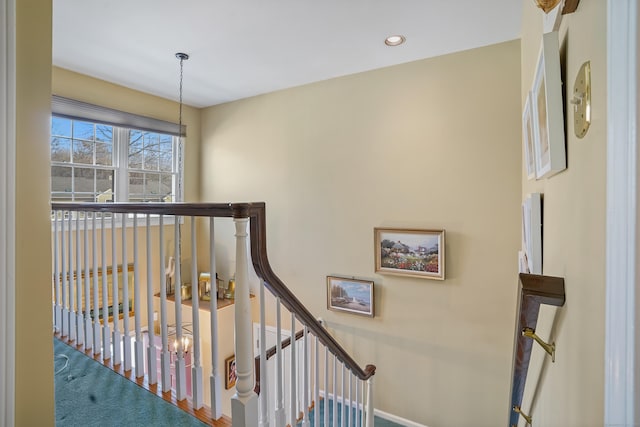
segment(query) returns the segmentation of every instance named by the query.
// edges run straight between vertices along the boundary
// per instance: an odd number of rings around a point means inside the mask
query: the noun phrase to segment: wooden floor
[[[117,373],[135,383],[141,387],[161,397],[166,401],[180,408],[186,412],[194,416],[204,423],[211,426],[231,427],[232,423],[230,418],[223,415],[219,420],[212,420],[211,415],[210,408],[206,406],[198,410],[194,409],[188,399],[177,401],[176,396],[173,390],[163,393],[158,384],[149,385],[146,375],[140,378],[135,378],[132,371],[124,371],[124,366],[121,364],[117,365],[113,365],[111,359],[103,360],[100,354],[94,355],[92,349],[86,350],[83,345],[77,346],[73,341],[69,341],[67,337],[61,337],[59,333],[53,335],[63,342],[97,361]]]

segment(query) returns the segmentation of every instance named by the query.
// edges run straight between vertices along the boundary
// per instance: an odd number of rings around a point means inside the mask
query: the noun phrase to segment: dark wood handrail
[[[509,426],[518,424],[519,415],[513,408],[521,407],[533,344],[533,340],[524,336],[522,331],[526,328],[530,328],[535,331],[539,314],[540,305],[544,304],[556,306],[563,306],[565,302],[564,278],[556,277],[519,273],[519,292],[514,344],[512,390],[509,413]]]
[[[335,339],[328,332],[276,275],[270,266],[267,255],[266,232],[266,207],[264,202],[240,203],[94,203],[55,202],[51,204],[52,210],[81,211],[109,213],[149,214],[177,216],[221,217],[250,218],[251,257],[254,268],[258,277],[263,280],[266,286],[272,293],[280,298],[282,304],[302,322],[352,373],[362,380],[366,380],[375,374],[376,365],[367,365],[363,370]]]

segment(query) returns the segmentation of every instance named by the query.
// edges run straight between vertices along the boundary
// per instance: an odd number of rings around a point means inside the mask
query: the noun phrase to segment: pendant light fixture
[[[179,117],[178,140],[178,170],[183,171],[183,136],[184,136],[182,119],[183,111],[183,62],[189,59],[189,54],[179,52],[174,55],[179,61],[180,72],[179,79]],[[182,177],[182,173],[178,173],[178,184],[177,195],[181,198],[183,198]]]

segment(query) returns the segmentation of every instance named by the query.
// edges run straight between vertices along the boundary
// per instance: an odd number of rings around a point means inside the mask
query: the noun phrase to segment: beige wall
[[[504,423],[509,391],[519,243],[520,161],[520,43],[516,41],[322,82],[209,108],[202,112],[202,152],[201,199],[211,201],[267,201],[268,247],[273,268],[315,316],[326,318],[330,329],[361,364],[376,363],[376,408],[431,426],[494,426]],[[443,282],[374,274],[373,230],[375,226],[447,229],[447,279]],[[326,311],[326,276],[330,274],[375,279],[376,315],[373,319]],[[219,257],[235,258],[225,247],[221,244]],[[233,231],[222,229],[219,235],[231,237]]]
[[[51,43],[51,0],[46,0],[16,1],[17,34],[16,45],[17,106],[16,223],[16,349],[15,425],[20,426],[50,426],[54,424],[52,324],[52,311],[50,291],[51,271],[51,254],[49,242],[49,154]]]
[[[542,376],[533,408],[523,408],[532,414],[535,424],[541,426],[600,426],[603,422],[604,377],[605,225],[606,144],[606,2],[599,0],[583,0],[575,13],[564,17],[560,31],[561,58],[563,73],[567,130],[567,170],[549,179],[529,182],[522,171],[522,193],[539,192],[544,194],[543,233],[543,274],[564,277],[567,301],[565,307],[558,311],[553,334],[558,349],[555,364],[550,364]],[[525,0],[523,4],[521,105],[531,86],[541,41],[542,27],[542,14],[531,1]],[[578,69],[587,60],[591,60],[592,98],[592,125],[583,140],[574,136],[572,106],[565,97],[571,93]]]

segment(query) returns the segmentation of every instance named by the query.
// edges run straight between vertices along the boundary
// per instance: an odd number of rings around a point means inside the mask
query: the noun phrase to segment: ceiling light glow
[[[388,46],[397,46],[403,44],[406,40],[406,38],[402,35],[394,35],[387,37],[385,40],[385,44]]]

